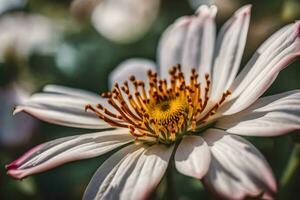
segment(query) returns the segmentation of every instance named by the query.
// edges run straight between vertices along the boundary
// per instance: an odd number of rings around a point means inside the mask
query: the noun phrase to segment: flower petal
[[[215,6],[210,7],[203,5],[197,11],[197,15],[181,17],[164,32],[159,43],[158,52],[158,61],[160,69],[160,76],[167,79],[168,75],[169,68],[177,64],[182,64],[182,70],[188,78],[192,68],[201,69],[201,75],[203,70],[205,74],[206,73],[210,73],[213,53],[214,48],[215,34],[215,24],[214,20],[217,10]]]
[[[114,83],[124,84],[122,83],[130,78],[130,76],[134,75],[137,80],[141,80],[145,82],[146,84],[144,85],[148,86],[148,78],[147,74],[148,70],[156,71],[156,65],[153,61],[145,59],[137,58],[133,58],[125,61],[119,64],[111,73],[109,77],[109,83],[111,87],[112,87]]]
[[[250,14],[251,6],[247,5],[239,9],[222,27],[217,39],[215,55],[215,60],[213,70],[213,79],[212,83],[213,87],[212,92],[212,99],[218,100],[223,93],[225,91],[229,88],[233,81],[238,71],[239,67],[242,57],[246,41],[250,19]]]
[[[108,104],[106,100],[92,93],[62,86],[54,86],[50,85],[46,86],[44,90],[52,93],[38,93],[31,96],[29,100],[22,105],[16,107],[14,114],[21,112],[25,112],[41,120],[51,123],[65,126],[83,128],[95,129],[110,128],[111,126],[97,117],[96,114],[89,112],[84,111],[87,104],[96,104],[101,103],[101,105],[108,109],[112,110],[112,107]]]
[[[150,147],[146,146],[134,144],[124,148],[110,157],[97,171],[93,177],[86,190],[83,198],[84,200],[95,199],[115,199],[126,200],[135,199],[139,200],[146,199],[151,193],[155,189],[167,168],[169,160],[173,150],[173,146],[168,148],[164,145],[154,145]]]
[[[288,25],[282,29],[278,31],[268,40],[260,47],[236,79],[230,89],[232,93],[229,100],[231,100],[224,115],[229,115],[240,111],[246,108],[254,102],[263,94],[276,78],[279,72],[283,69],[297,57],[300,56],[300,21],[296,22],[296,23]]]
[[[210,152],[208,146],[204,140],[199,136],[187,136],[182,139],[176,151],[175,158],[175,165],[177,170],[182,174],[200,179],[207,173],[210,163]]]
[[[185,16],[178,19],[171,25],[167,28],[161,37],[160,41],[159,42],[157,53],[157,57],[159,66],[160,77],[168,80],[170,66],[171,67],[177,64],[181,64],[182,57],[183,51],[183,44],[185,40],[187,31],[192,18],[193,17],[187,16]]]
[[[219,128],[226,129],[227,132],[241,135],[258,136],[275,136],[284,134],[290,132],[294,130],[300,129],[300,90],[293,91],[287,92],[284,93],[266,97],[259,99],[251,106],[245,110],[231,116],[227,116],[218,120],[215,126]]]
[[[184,73],[186,78],[189,79],[191,72],[192,68],[199,69],[200,82],[204,82],[205,78],[205,74],[211,74],[212,62],[216,32],[215,17],[218,9],[214,6],[209,7],[205,5],[199,7],[197,11],[197,15],[193,17],[191,21],[186,34],[186,38],[183,45],[183,52],[181,64],[182,64],[182,69]],[[167,67],[166,65],[162,67]]]
[[[204,184],[215,193],[225,199],[243,199],[247,196],[254,197],[261,195],[263,199],[273,199],[276,189],[276,184],[271,169],[261,153],[250,143],[239,136],[233,135],[228,135],[225,131],[214,129],[209,129],[203,136],[204,140],[208,143],[212,156],[211,164],[208,172],[204,179]]]
[[[99,94],[85,90],[75,88],[71,88],[66,86],[57,85],[53,85],[49,84],[51,85],[46,85],[43,89],[43,91],[47,94],[57,94],[57,96],[52,96],[55,97],[50,99],[48,103],[52,103],[54,105],[58,103],[62,103],[64,100],[62,99],[64,98],[55,100],[56,99],[54,98],[66,96],[64,97],[68,99],[72,99],[76,98],[79,102],[82,102],[78,105],[85,107],[86,104],[96,104],[101,103],[101,105],[110,110],[113,110],[113,108],[107,101],[107,99],[103,99]],[[70,103],[72,106],[72,104],[73,103],[69,102],[64,105],[64,106]],[[61,95],[63,96],[59,96],[59,94]]]
[[[99,100],[99,95],[95,94],[95,93],[80,89],[63,86],[59,85],[55,85],[49,84],[50,85],[46,85],[43,89],[44,92],[61,94],[70,96],[75,97],[79,97],[79,98],[95,102],[98,102]]]
[[[21,179],[27,176],[45,171],[53,168],[68,162],[99,156],[120,146],[130,142],[134,139],[128,132],[128,129],[116,129],[106,131],[62,138],[51,141],[37,146],[30,150],[18,159],[6,166],[8,170],[8,174],[14,178]]]

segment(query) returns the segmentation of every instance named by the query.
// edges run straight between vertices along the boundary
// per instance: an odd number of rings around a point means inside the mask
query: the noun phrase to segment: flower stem
[[[174,162],[171,161],[169,164],[166,174],[166,200],[177,200],[176,193],[175,194],[174,173],[173,175],[174,171]]]
[[[294,147],[292,152],[288,163],[286,166],[283,174],[280,181],[280,185],[282,189],[280,196],[285,197],[289,194],[289,190],[291,185],[294,180],[293,179],[295,174],[299,168],[300,166],[300,145],[298,144],[297,143]]]

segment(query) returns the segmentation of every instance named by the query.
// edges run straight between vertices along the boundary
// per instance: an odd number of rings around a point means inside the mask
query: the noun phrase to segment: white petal
[[[94,104],[101,103],[105,108],[112,109],[105,100],[100,97],[96,98],[85,98],[83,93],[82,96],[78,96],[56,93],[39,93],[31,96],[29,100],[22,105],[16,107],[14,114],[21,112],[25,112],[41,120],[51,123],[66,126],[82,128],[99,129],[112,127],[100,119],[93,113],[85,111],[85,105],[90,104]]]
[[[263,194],[263,199],[267,198],[272,199],[276,191],[276,184],[271,169],[261,153],[251,144],[239,136],[229,135],[224,131],[215,129],[210,129],[202,136],[209,146],[212,154],[211,165],[207,174],[204,178],[204,183],[215,193],[225,199],[243,199],[247,196],[255,197]]]
[[[72,110],[62,109],[64,110],[49,108],[49,107],[27,106],[19,106],[15,109],[14,114],[16,114],[20,112],[25,112],[41,120],[46,122],[64,126],[80,128],[95,129],[100,129],[112,127],[107,124],[102,122],[100,119],[95,117],[91,114],[89,114],[90,116],[79,113],[73,112]]]
[[[193,17],[187,16],[183,17],[182,17],[175,21],[175,23],[169,26],[162,36],[159,43],[157,53],[158,53],[157,57],[160,71],[160,77],[166,79],[168,78],[168,74],[170,67],[175,66],[173,65],[181,64],[183,51],[183,44],[185,40],[187,31],[190,23],[191,22]]]
[[[182,64],[182,69],[184,73],[186,78],[189,79],[192,68],[199,69],[200,82],[204,82],[206,73],[211,74],[212,63],[212,59],[213,55],[216,31],[215,18],[218,9],[214,6],[209,7],[205,5],[199,7],[197,12],[197,16],[194,16],[191,21],[188,30],[186,34],[186,38],[183,45],[183,52],[181,64]]]
[[[97,171],[93,177],[86,190],[83,198],[84,200],[95,199],[104,199],[137,200],[147,199],[147,198],[158,184],[167,168],[170,157],[172,153],[173,147],[167,147],[164,145],[154,145],[150,147],[134,144],[124,148],[109,158]]]
[[[299,21],[295,23],[287,26],[277,32],[268,40],[260,47],[242,71],[238,76],[231,87],[232,94],[230,97],[231,101],[229,105],[229,109],[223,114],[227,115],[232,114],[240,111],[244,109],[250,105],[261,95],[262,95],[275,79],[280,71],[286,67],[297,57],[300,56],[300,23]]]
[[[148,79],[148,78],[147,74],[148,70],[156,71],[156,66],[154,62],[150,60],[138,58],[132,58],[134,59],[129,59],[119,64],[111,73],[109,77],[109,83],[111,87],[115,83],[123,84],[124,81],[129,79],[131,77],[130,76],[134,75],[137,80],[141,80],[145,82],[147,87]]]
[[[25,102],[25,103],[34,105],[49,106],[56,106],[61,108],[65,107],[69,108],[76,109],[80,111],[84,110],[86,104],[91,103],[89,104],[93,104],[100,103],[98,102],[103,100],[102,99],[98,97],[97,101],[92,101],[88,99],[71,96],[53,93],[36,93],[31,96],[29,101]]]
[[[95,102],[98,102],[99,100],[99,95],[95,94],[95,93],[84,90],[58,85],[53,85],[49,84],[51,85],[46,85],[43,89],[44,92],[55,93],[62,94],[75,97],[79,97],[79,98]]]
[[[241,135],[262,136],[275,136],[284,134],[290,132],[294,130],[300,129],[300,90],[293,91],[287,92],[280,94],[266,97],[259,99],[251,106],[245,110],[231,116],[227,116],[218,120],[215,126],[219,128],[226,129],[227,132]]]
[[[46,85],[43,90],[47,93],[39,93],[32,95],[28,101],[23,103],[23,105],[17,106],[13,114],[23,111],[39,119],[47,122],[61,125],[66,126],[82,128],[97,129],[107,128],[112,127],[105,122],[99,119],[94,113],[85,111],[85,105],[90,104],[95,105],[100,103],[104,107],[111,111],[114,110],[111,105],[107,103],[107,100],[102,98],[98,95],[92,92],[86,91],[84,90],[55,85]]]
[[[177,170],[182,174],[200,179],[207,173],[210,163],[210,152],[208,146],[204,140],[199,136],[187,136],[182,139],[176,151],[175,158],[175,165]]]
[[[67,137],[54,140],[37,146],[30,150],[18,159],[5,167],[8,169],[8,174],[14,177],[14,178],[21,179],[27,176],[45,171],[53,168],[68,162],[95,157],[103,154],[129,142],[133,140],[133,137],[128,133],[128,129],[116,129],[107,131]]]
[[[212,99],[217,100],[220,98],[220,95],[229,88],[233,81],[238,71],[239,67],[242,57],[246,41],[250,19],[250,14],[251,6],[247,5],[237,10],[233,17],[228,20],[221,29],[221,30],[218,36],[217,41],[215,52],[215,59],[213,71],[213,77],[212,86],[213,84],[212,93]]]
[[[159,183],[164,174],[167,169],[168,164],[170,158],[173,151],[173,147],[167,147],[164,145],[155,145],[148,148],[141,156],[141,157],[137,163],[136,168],[130,177],[128,178],[123,191],[124,191],[121,198],[124,199],[138,199],[142,200],[147,198],[156,187]],[[129,190],[132,188],[132,191]]]
[[[130,164],[134,164],[132,163],[133,161],[135,165],[137,159],[145,149],[144,146],[138,145],[133,144],[123,148],[114,154],[103,163],[93,176],[85,191],[83,198],[83,200],[88,200],[95,199],[100,200],[102,196],[110,185],[110,182],[112,182],[115,176],[117,171],[122,163],[126,163],[130,167],[129,163]],[[122,167],[125,172],[126,169],[126,165]],[[115,191],[112,194],[118,195]],[[114,199],[112,196],[111,198],[107,198],[110,199]],[[115,199],[117,198],[116,196]]]
[[[200,79],[204,78],[205,73],[210,73],[214,48],[215,36],[215,29],[216,29],[214,20],[217,10],[215,6],[210,7],[203,5],[198,10],[195,16],[187,16],[180,18],[165,31],[159,43],[158,52],[158,58],[161,77],[166,78],[168,77],[168,72],[171,67],[177,64],[182,64],[182,69],[188,81],[192,67],[193,68],[200,69]]]

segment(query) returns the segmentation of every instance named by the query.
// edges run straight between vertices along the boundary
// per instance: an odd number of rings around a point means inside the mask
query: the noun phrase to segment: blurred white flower
[[[137,0],[108,0],[100,2],[93,11],[91,18],[93,26],[105,37],[110,40],[120,43],[127,43],[135,41],[144,35],[149,29],[155,20],[158,14],[160,4],[160,0],[143,1]]]
[[[160,0],[143,1],[137,0],[73,0],[70,7],[70,11],[73,17],[80,21],[91,20],[92,24],[99,33],[106,38],[114,42],[119,43],[128,43],[133,42],[137,40],[143,36],[149,29],[157,17],[159,10],[160,4]]]
[[[0,0],[0,14],[1,14],[7,11],[12,9],[19,8],[23,7],[27,2],[27,0]]]
[[[20,103],[24,103],[28,97],[29,93],[25,90],[16,84],[14,83],[6,86],[0,87],[0,100],[1,104],[0,111],[0,141],[1,145],[9,146],[18,144],[23,143],[30,138],[33,131],[37,124],[37,120],[25,114],[21,114],[20,116],[13,117],[12,112],[13,107]]]
[[[43,54],[51,53],[56,45],[59,37],[58,31],[55,27],[53,23],[43,16],[37,15],[29,15],[22,13],[16,13],[3,16],[0,20],[0,58],[0,62],[4,59],[7,53],[11,53],[15,54],[19,57],[23,57],[25,58],[33,52],[37,52]]]

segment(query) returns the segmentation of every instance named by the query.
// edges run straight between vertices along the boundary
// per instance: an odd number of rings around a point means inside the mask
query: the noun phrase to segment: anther
[[[112,94],[111,92],[105,92],[101,94],[101,97],[106,98],[111,98]]]
[[[139,81],[138,84],[139,86],[144,87],[145,85],[146,84],[142,81]]]
[[[205,79],[208,80],[209,78],[209,74],[206,73],[205,75]]]
[[[169,73],[172,77],[176,72],[176,68],[174,67],[169,70]]]
[[[118,88],[119,86],[118,82],[115,82],[114,85],[115,88]]]
[[[88,105],[85,105],[85,112],[88,112],[86,111],[92,107],[90,104],[86,104]]]
[[[101,110],[103,110],[103,106],[101,104],[97,104],[96,107]]]
[[[135,76],[131,75],[133,76],[130,76],[129,80],[130,78],[130,81],[134,82],[136,80]]]
[[[147,73],[147,74],[150,78],[152,75],[152,70],[148,70]]]
[[[192,68],[192,74],[195,74],[196,73],[196,69],[194,68]]]

